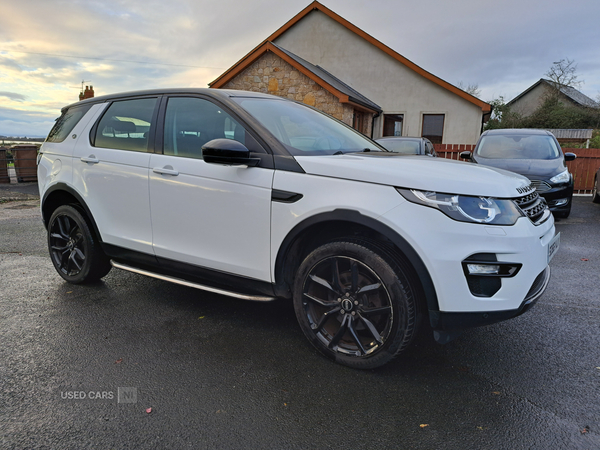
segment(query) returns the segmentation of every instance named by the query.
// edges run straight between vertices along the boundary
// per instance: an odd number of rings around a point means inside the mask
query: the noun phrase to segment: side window
[[[148,137],[157,100],[155,97],[148,99],[141,99],[118,101],[111,104],[97,126],[94,144],[97,147],[118,149],[143,152],[147,151],[148,145]]]
[[[71,107],[60,116],[51,130],[46,140],[48,142],[63,142],[77,124],[92,106],[91,104],[87,104],[87,105]]]
[[[202,159],[202,146],[211,140],[219,138],[233,139],[243,143],[250,151],[265,153],[263,149],[245,129],[232,117],[220,107],[205,99],[185,97],[173,97],[168,100],[165,117],[163,154],[168,155]]]

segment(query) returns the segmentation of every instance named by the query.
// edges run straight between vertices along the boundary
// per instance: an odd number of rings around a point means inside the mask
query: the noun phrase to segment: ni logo
[[[118,387],[118,403],[137,403],[137,387]]]

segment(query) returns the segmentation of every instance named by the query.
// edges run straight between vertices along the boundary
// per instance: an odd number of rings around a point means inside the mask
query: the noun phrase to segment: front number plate
[[[551,241],[548,246],[548,263],[549,263],[559,248],[560,244],[560,232],[558,232]]]

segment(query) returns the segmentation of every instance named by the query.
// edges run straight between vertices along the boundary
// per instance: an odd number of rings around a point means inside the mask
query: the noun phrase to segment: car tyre
[[[312,344],[323,354],[341,364],[357,369],[371,369],[384,365],[407,348],[416,334],[418,318],[416,301],[412,293],[410,277],[388,252],[369,242],[335,241],[318,247],[305,258],[298,269],[293,294],[294,308],[301,329]]]
[[[110,261],[103,252],[96,237],[92,232],[88,223],[84,217],[75,207],[68,205],[62,205],[56,209],[49,220],[48,229],[48,246],[51,258],[55,268],[62,278],[71,283],[78,284],[96,281],[105,276],[111,269]]]
[[[598,182],[598,176],[596,176],[594,182],[594,184],[592,192],[592,201],[595,203],[600,203],[600,195],[598,187],[599,180]]]

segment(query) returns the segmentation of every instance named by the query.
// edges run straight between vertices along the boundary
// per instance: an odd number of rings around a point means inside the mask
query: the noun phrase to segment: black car
[[[421,137],[410,137],[390,136],[388,137],[384,137],[374,140],[380,145],[391,152],[412,155],[425,155],[434,157],[438,157],[434,149],[433,145],[429,139]]]
[[[600,203],[599,183],[600,181],[600,168],[599,168],[596,173],[594,179],[594,184],[592,192],[592,201],[595,203]]]
[[[574,180],[565,163],[576,158],[574,153],[563,153],[559,144],[553,134],[545,130],[525,129],[499,129],[485,131],[480,137],[473,152],[461,152],[461,158],[480,164],[511,171],[525,176],[530,179],[533,185],[541,196],[546,200],[551,211],[558,217],[567,218],[571,211]]]

